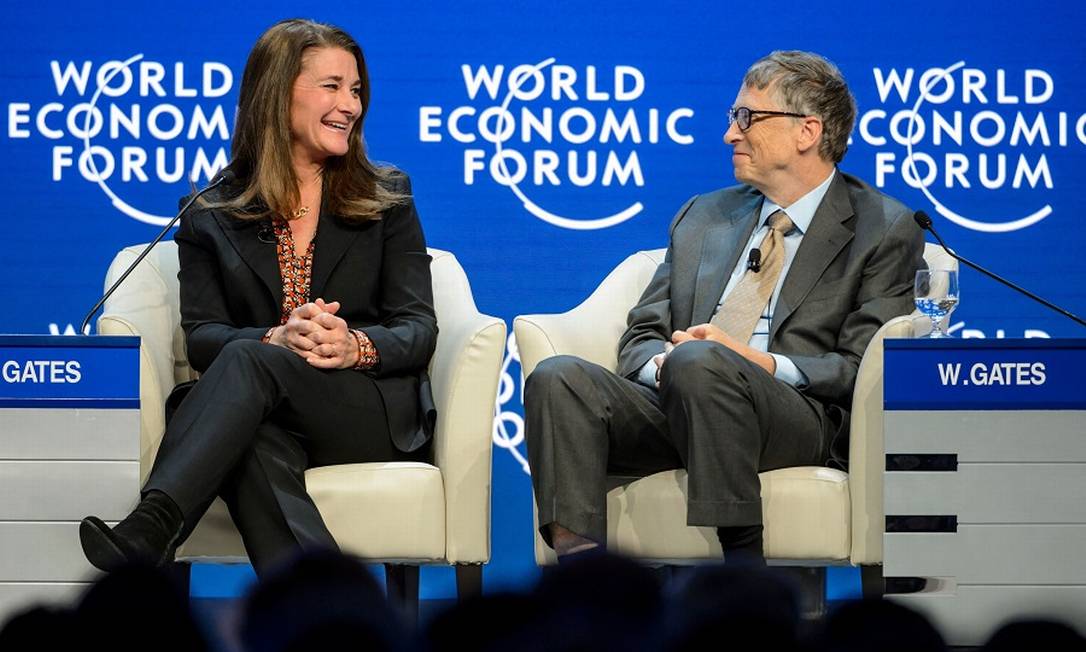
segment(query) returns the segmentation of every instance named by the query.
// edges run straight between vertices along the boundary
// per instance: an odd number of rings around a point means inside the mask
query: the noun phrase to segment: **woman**
[[[106,571],[131,561],[166,564],[217,495],[224,498],[258,574],[279,556],[298,548],[336,546],[305,488],[303,472],[308,467],[345,463],[424,459],[427,453],[432,421],[425,370],[435,345],[437,331],[426,247],[404,174],[375,167],[366,157],[360,129],[370,99],[366,66],[359,45],[341,29],[304,20],[286,20],[262,34],[250,54],[242,80],[228,183],[208,194],[209,200],[183,218],[176,234],[180,259],[180,303],[190,365],[202,374],[170,419],[154,466],[135,510],[112,530],[96,517],[84,518],[79,532],[88,561]],[[175,405],[189,387],[178,387],[168,403]]]

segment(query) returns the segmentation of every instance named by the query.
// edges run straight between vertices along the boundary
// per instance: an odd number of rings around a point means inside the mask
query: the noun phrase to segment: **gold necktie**
[[[794,228],[794,224],[783,210],[777,210],[768,219],[770,230],[760,244],[761,262],[760,271],[756,272],[748,268],[710,322],[719,327],[737,340],[745,344],[749,341],[756,325],[771,297],[784,263],[784,235]]]

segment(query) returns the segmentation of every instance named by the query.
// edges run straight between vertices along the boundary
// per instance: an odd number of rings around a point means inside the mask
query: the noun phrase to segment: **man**
[[[681,466],[688,470],[688,525],[716,527],[724,552],[764,563],[759,472],[789,466],[823,464],[847,454],[848,414],[858,364],[869,340],[884,321],[910,311],[913,273],[923,266],[923,239],[910,210],[859,180],[838,171],[856,115],[855,101],[836,66],[816,54],[776,51],[751,66],[730,112],[725,141],[732,146],[735,175],[742,184],[690,199],[672,221],[668,254],[628,318],[628,328],[619,344],[618,375],[578,358],[561,356],[544,360],[528,379],[525,394],[527,440],[541,533],[560,557],[594,548],[606,540],[606,475],[644,475]]]

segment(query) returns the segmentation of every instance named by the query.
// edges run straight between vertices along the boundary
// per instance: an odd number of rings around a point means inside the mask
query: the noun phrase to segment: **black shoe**
[[[79,530],[80,538],[84,554],[90,563],[101,570],[111,572],[128,564],[137,563],[158,567],[172,561],[183,526],[183,516],[177,505],[163,492],[151,490],[141,501],[133,512],[112,529],[95,516],[89,516],[82,520]]]

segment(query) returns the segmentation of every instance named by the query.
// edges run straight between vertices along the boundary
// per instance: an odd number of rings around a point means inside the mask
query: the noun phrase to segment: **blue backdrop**
[[[68,333],[99,294],[104,271],[118,248],[150,239],[193,181],[200,186],[226,159],[241,73],[248,49],[265,27],[284,17],[301,16],[339,24],[360,40],[369,60],[373,89],[366,134],[372,156],[410,172],[428,242],[455,253],[469,274],[480,310],[510,320],[519,313],[565,311],[586,296],[612,267],[634,250],[662,247],[671,213],[690,195],[734,183],[724,133],[727,113],[748,63],[775,48],[819,51],[841,66],[859,102],[860,120],[843,168],[934,217],[937,227],[956,248],[1076,312],[1086,311],[1083,200],[1074,183],[1086,151],[1086,98],[1081,37],[1086,11],[1079,3],[985,3],[983,7],[924,0],[912,3],[665,3],[629,0],[619,3],[356,3],[332,10],[325,3],[284,2],[150,7],[144,3],[22,3],[7,8],[0,29],[0,103],[4,108],[0,177],[4,193],[0,333]],[[532,576],[530,487],[523,462],[519,367],[511,350],[499,403],[495,439],[493,561],[486,570],[489,584],[517,584]],[[953,317],[953,332],[969,337],[1082,336],[1082,329],[964,269],[961,307]],[[447,581],[436,575],[423,583],[424,596],[447,593]]]

